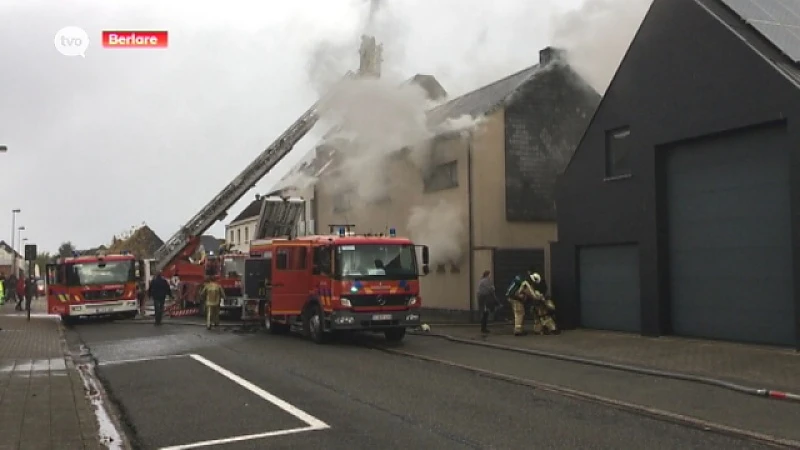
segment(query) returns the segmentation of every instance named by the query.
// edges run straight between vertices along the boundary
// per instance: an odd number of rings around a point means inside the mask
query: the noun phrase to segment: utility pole
[[[25,229],[25,226],[19,226],[17,229],[17,243],[20,244],[22,239],[21,234]],[[17,266],[16,268],[15,266],[15,270],[18,270]],[[16,252],[16,250],[17,249],[13,250]],[[14,256],[16,257],[16,253],[15,254]]]
[[[16,262],[17,258],[15,237],[16,224],[15,223],[16,214],[21,213],[21,209],[17,208],[18,209],[12,209],[12,237],[11,241],[12,253],[12,270],[15,277],[17,277],[19,274],[18,268]]]

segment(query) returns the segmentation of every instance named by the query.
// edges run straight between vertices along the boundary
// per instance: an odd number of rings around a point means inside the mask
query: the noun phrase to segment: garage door
[[[493,269],[496,292],[501,301],[507,303],[506,299],[502,297],[511,281],[516,275],[524,274],[528,269],[532,267],[536,268],[539,273],[545,276],[545,253],[543,249],[495,249],[493,253]],[[506,304],[502,312],[504,317],[509,318],[513,316],[510,306]]]
[[[790,196],[787,154],[780,146],[786,146],[782,129],[763,129],[736,135],[688,144],[672,151],[667,157],[667,188],[672,326],[675,334],[759,343],[794,344],[794,311],[792,295],[792,261],[790,227]]]
[[[581,318],[581,325],[586,328],[633,332],[640,332],[641,318],[640,307],[639,251],[637,245],[617,245],[613,246],[583,247],[579,251],[579,287]]]

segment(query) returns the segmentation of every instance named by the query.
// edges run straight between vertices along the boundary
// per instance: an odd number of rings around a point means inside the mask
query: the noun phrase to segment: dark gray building
[[[559,241],[552,249],[552,277],[563,323],[569,326],[636,332],[651,336],[669,334],[800,347],[800,188],[800,2],[733,0],[654,0],[565,173],[559,180],[556,193]]]

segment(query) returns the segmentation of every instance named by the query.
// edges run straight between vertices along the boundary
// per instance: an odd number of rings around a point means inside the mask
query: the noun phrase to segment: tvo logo
[[[63,28],[56,33],[54,40],[54,44],[58,52],[66,56],[80,56],[85,58],[85,53],[90,43],[88,34],[82,28],[74,26],[69,26]]]

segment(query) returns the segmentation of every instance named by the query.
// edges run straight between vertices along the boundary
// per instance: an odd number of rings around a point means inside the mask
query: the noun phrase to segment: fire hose
[[[414,335],[435,337],[453,342],[497,349],[581,364],[646,375],[692,382],[723,388],[745,394],[780,400],[786,400],[800,403],[800,395],[788,392],[763,388],[756,388],[714,378],[670,371],[610,362],[576,356],[531,349],[527,349],[456,337],[440,333],[422,332],[413,331]]]

